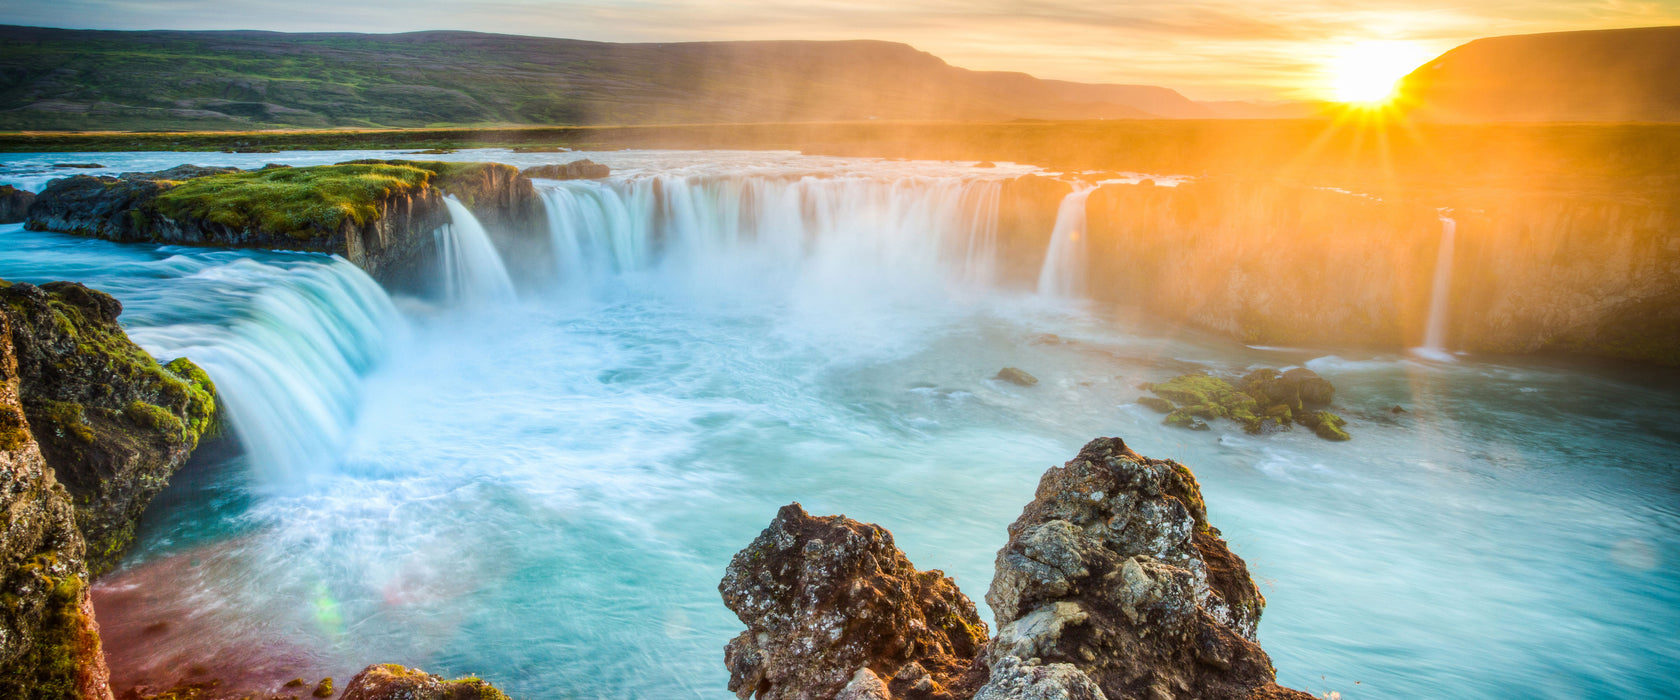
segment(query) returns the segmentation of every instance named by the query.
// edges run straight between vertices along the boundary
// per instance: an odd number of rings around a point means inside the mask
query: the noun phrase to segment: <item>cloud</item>
[[[761,0],[295,0],[281,5],[267,0],[13,0],[0,9],[0,22],[103,29],[246,29],[391,32],[430,29],[455,29],[613,41],[686,41],[764,39],[876,39],[909,43],[959,66],[987,70],[1017,70],[1045,77],[1083,81],[1162,84],[1201,99],[1268,99],[1320,97],[1325,63],[1350,42],[1377,39],[1414,42],[1431,54],[1489,35],[1680,23],[1680,0],[1297,0],[1270,3],[1230,0],[1188,0],[1172,3],[1099,0],[813,0],[801,3]]]

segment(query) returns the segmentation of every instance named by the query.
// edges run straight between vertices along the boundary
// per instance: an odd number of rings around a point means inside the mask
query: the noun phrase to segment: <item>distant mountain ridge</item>
[[[1215,113],[1168,88],[1043,80],[1021,73],[975,71],[954,67],[909,45],[875,41],[776,41],[627,44],[447,31],[379,35],[340,33],[295,34],[249,31],[102,31],[0,26],[0,129],[223,129],[269,127],[397,126],[505,124],[610,124],[767,122],[884,119],[1052,119],[1213,117]]]
[[[1680,121],[1680,26],[1506,36],[1480,39],[1452,49],[1407,75],[1399,85],[1408,109],[1419,118],[1442,121]]]

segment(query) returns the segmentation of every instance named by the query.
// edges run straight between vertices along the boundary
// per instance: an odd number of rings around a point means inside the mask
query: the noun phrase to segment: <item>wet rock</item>
[[[7,185],[0,185],[0,224],[6,224],[22,222],[26,219],[28,210],[37,197],[34,193]]]
[[[56,163],[51,167],[63,169],[99,169],[107,166],[96,163]]]
[[[333,678],[327,677],[321,680],[316,686],[312,692],[312,696],[316,698],[330,698],[334,692]]]
[[[972,700],[1107,700],[1100,688],[1083,672],[1073,665],[1060,663],[1046,664],[1029,664],[1014,656],[1006,656],[992,666],[988,682],[976,692]]]
[[[1173,403],[1169,400],[1157,397],[1147,396],[1142,396],[1137,399],[1137,403],[1163,414],[1170,414],[1175,408]]]
[[[1002,381],[1025,387],[1035,386],[1039,380],[1032,375],[1018,368],[1012,367],[1005,367],[998,372],[992,379]]]
[[[890,531],[839,516],[812,517],[796,503],[782,508],[768,528],[733,558],[719,588],[725,603],[748,627],[726,647],[725,660],[731,674],[729,689],[744,699],[756,696],[764,700],[827,698],[849,692],[848,697],[881,697],[882,685],[903,686],[906,698],[950,698],[947,689],[975,658],[988,633],[971,603],[940,570],[918,571],[894,544]]]
[[[1198,372],[1177,376],[1165,382],[1143,386],[1160,398],[1144,397],[1138,401],[1169,414],[1163,424],[1197,430],[1210,429],[1203,420],[1227,418],[1240,423],[1248,434],[1261,435],[1288,430],[1292,424],[1299,423],[1313,429],[1320,437],[1330,440],[1349,440],[1344,430],[1345,420],[1322,409],[1333,401],[1335,390],[1331,383],[1308,369],[1297,368],[1282,373],[1272,369],[1255,370],[1234,383],[1204,372]]]
[[[472,677],[450,680],[415,669],[395,664],[370,665],[354,677],[344,689],[340,700],[508,700],[508,696],[485,681]]]
[[[126,180],[180,181],[213,175],[242,172],[240,168],[224,166],[203,166],[188,164],[184,164],[163,170],[147,172],[125,172],[116,177]]]
[[[995,168],[996,164],[990,161],[981,161],[977,163],[972,167],[979,168]]]
[[[1116,438],[1102,438],[1087,444],[1076,458],[1042,476],[1035,499],[1009,528],[1010,540],[998,554],[996,576],[986,597],[996,616],[998,634],[987,655],[996,683],[1024,667],[1010,657],[1032,658],[1048,668],[1063,663],[1085,674],[1107,698],[1247,698],[1257,691],[1282,693],[1276,697],[1311,697],[1275,686],[1275,672],[1254,634],[1264,602],[1243,564],[1208,522],[1198,483],[1188,468],[1175,462],[1141,457]]]
[[[0,526],[0,621],[0,698],[71,698],[107,700],[111,698],[106,667],[87,590],[88,576],[83,539],[77,530],[71,498],[47,464],[26,417],[11,315],[0,309],[0,511],[8,515]]]
[[[531,167],[522,171],[523,175],[530,178],[552,179],[557,180],[596,179],[607,178],[610,174],[610,168],[603,164],[594,163],[586,158],[566,164],[549,164]]]
[[[8,318],[21,404],[42,456],[74,502],[77,527],[86,543],[87,568],[94,577],[110,569],[132,541],[140,513],[216,424],[216,392],[208,376],[184,357],[163,365],[129,340],[117,320],[122,306],[111,296],[75,283],[57,282],[37,285],[0,283],[0,315]]]

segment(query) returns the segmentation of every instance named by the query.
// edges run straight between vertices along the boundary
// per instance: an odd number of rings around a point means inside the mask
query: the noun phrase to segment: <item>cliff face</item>
[[[997,617],[998,633],[988,641],[969,601],[939,571],[915,572],[884,529],[836,516],[815,518],[796,505],[785,506],[761,536],[733,559],[719,591],[748,628],[726,650],[732,689],[740,698],[844,698],[852,700],[1190,699],[1311,698],[1306,694],[1278,686],[1269,658],[1256,642],[1256,629],[1264,603],[1245,566],[1208,522],[1198,483],[1187,468],[1175,462],[1142,458],[1114,437],[1088,443],[1074,460],[1043,475],[1035,498],[1010,528],[987,598]]]
[[[163,366],[128,339],[116,321],[122,305],[109,295],[72,283],[56,282],[43,285],[11,284],[0,289],[0,312],[11,328],[7,341],[15,356],[16,378],[21,405],[40,452],[73,503],[77,528],[87,545],[87,570],[95,576],[110,569],[133,540],[136,523],[145,507],[215,424],[215,389],[203,371],[183,357]]]
[[[70,494],[56,481],[26,421],[11,316],[0,311],[0,509],[7,515],[0,531],[0,663],[0,695],[11,698],[80,698],[86,700],[109,700],[108,676],[87,591],[88,577],[82,537],[76,528]]]
[[[1116,184],[1101,185],[1086,199],[1085,292],[1119,316],[1142,314],[1220,333],[1246,343],[1400,348],[1424,345],[1443,235],[1442,213],[1454,220],[1444,318],[1444,343],[1447,349],[1497,353],[1566,352],[1680,365],[1680,202],[1647,198],[1457,190],[1413,191],[1380,198],[1272,181],[1210,179],[1169,187]],[[1005,214],[1000,229],[1010,241],[1010,280],[1030,287],[1044,257],[1055,210],[1072,186],[1024,178],[1005,187],[1002,207],[1019,206],[1028,211]]]
[[[450,221],[443,197],[456,195],[496,235],[498,246],[512,259],[532,259],[534,251],[546,254],[542,206],[529,180],[509,165],[404,161],[356,161],[337,165],[302,168],[270,167],[255,171],[186,166],[156,173],[130,173],[119,178],[76,176],[50,182],[30,208],[26,228],[124,241],[319,252],[341,255],[387,285],[420,289],[436,261],[434,231]]]

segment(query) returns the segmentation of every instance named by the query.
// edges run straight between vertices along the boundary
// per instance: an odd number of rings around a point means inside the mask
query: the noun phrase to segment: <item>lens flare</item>
[[[1332,57],[1327,67],[1330,78],[1330,92],[1335,100],[1350,103],[1377,104],[1393,98],[1399,80],[1430,58],[1430,54],[1419,46],[1405,42],[1387,41],[1363,41],[1349,45]]]

